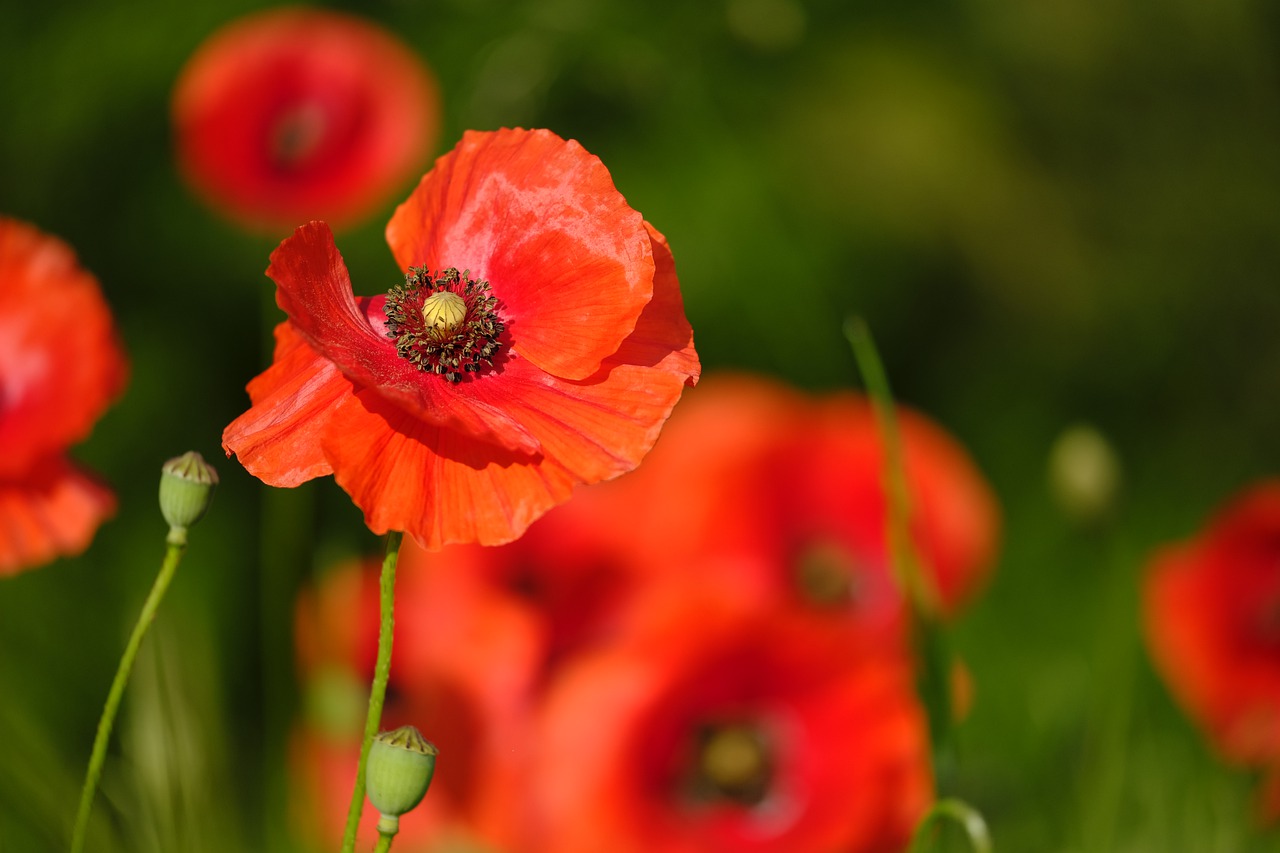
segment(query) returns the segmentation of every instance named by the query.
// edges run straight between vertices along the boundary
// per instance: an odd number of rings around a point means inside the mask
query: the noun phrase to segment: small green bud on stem
[[[211,502],[213,493],[218,483],[218,475],[198,452],[190,451],[180,456],[170,459],[163,466],[159,489],[159,501],[162,514],[170,527],[169,540],[172,544],[185,545],[188,528],[197,522],[206,512]]]
[[[382,835],[393,835],[398,832],[399,816],[415,808],[426,794],[434,773],[438,751],[414,726],[404,726],[394,730],[381,732],[375,738],[369,752],[367,767],[367,796],[381,816],[377,826]]]

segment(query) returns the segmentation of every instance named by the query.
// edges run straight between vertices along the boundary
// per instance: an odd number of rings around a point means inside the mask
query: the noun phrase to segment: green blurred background
[[[402,2],[343,5],[385,25],[416,49],[439,76],[445,108],[439,155],[468,128],[541,125],[578,140],[605,162],[626,198],[671,239],[705,369],[752,369],[819,392],[857,382],[840,319],[855,312],[869,320],[899,397],[941,421],[969,447],[1000,496],[1006,519],[1001,560],[988,591],[958,625],[956,644],[976,678],[976,708],[961,732],[960,763],[943,784],[986,812],[1000,851],[1243,851],[1280,849],[1280,838],[1252,826],[1251,779],[1219,765],[1152,673],[1140,642],[1138,597],[1144,558],[1158,543],[1187,536],[1234,490],[1280,468],[1280,216],[1280,7],[1263,0],[865,0],[567,0]],[[224,480],[135,671],[95,814],[100,848],[145,851],[282,849],[281,737],[294,704],[288,647],[293,589],[318,566],[379,547],[332,481],[273,493],[220,454],[220,429],[248,405],[242,386],[268,362],[268,329],[278,318],[263,271],[279,235],[248,237],[203,207],[176,176],[167,103],[182,62],[219,25],[260,5],[226,0],[4,3],[0,10],[0,210],[68,240],[104,286],[133,364],[129,390],[75,454],[117,488],[121,507],[85,555],[0,582],[0,852],[62,848],[99,713],[120,650],[162,554],[165,528],[154,503],[160,462],[190,448],[215,461]],[[1118,452],[1125,478],[1112,513],[1087,526],[1057,509],[1045,484],[1049,448],[1064,428],[1081,420],[1098,426]],[[376,292],[399,277],[381,230],[410,183],[365,225],[337,237],[360,291]]]

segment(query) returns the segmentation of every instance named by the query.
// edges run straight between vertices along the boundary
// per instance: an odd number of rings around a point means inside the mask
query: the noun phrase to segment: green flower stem
[[[380,836],[376,846],[375,845],[374,853],[387,853],[390,849],[394,835],[392,834],[380,834]]]
[[[79,804],[71,842],[71,853],[81,853],[84,847],[91,807],[106,756],[107,747],[118,708],[133,665],[142,641],[164,596],[185,551],[187,542],[186,529],[172,527],[166,540],[167,548],[162,565],[145,602],[122,656],[101,716]]]
[[[942,819],[951,819],[963,829],[974,853],[993,853],[994,849],[986,823],[982,816],[977,810],[960,800],[952,798],[938,800],[925,815],[917,826],[908,853],[925,853],[929,846],[930,835],[929,831],[936,822]]]
[[[850,318],[845,325],[845,334],[851,345],[870,398],[885,450],[885,485],[888,507],[888,535],[891,564],[897,580],[911,602],[913,609],[923,618],[932,620],[937,614],[937,594],[929,579],[921,569],[910,535],[910,497],[906,474],[901,436],[897,423],[892,395],[886,374],[869,330],[861,318]]]
[[[874,409],[885,450],[884,478],[887,503],[889,555],[894,574],[910,605],[910,622],[913,641],[920,660],[919,692],[928,717],[930,736],[936,773],[946,770],[951,764],[953,717],[951,686],[952,656],[940,622],[937,592],[930,578],[923,570],[910,535],[910,499],[901,437],[888,380],[869,330],[860,318],[850,318],[845,325],[845,334],[851,345]]]
[[[377,656],[366,721],[357,770],[356,780],[349,809],[343,844],[343,853],[354,853],[358,828],[365,800],[367,759],[374,738],[379,728],[390,671],[394,617],[394,594],[396,566],[403,534],[393,530],[388,535],[380,582],[380,605],[381,617]]]

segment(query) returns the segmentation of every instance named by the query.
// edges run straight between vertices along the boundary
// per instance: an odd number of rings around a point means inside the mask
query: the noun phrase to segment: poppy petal
[[[453,151],[441,157],[405,203],[398,207],[387,228],[387,238],[400,267],[423,266],[435,270],[454,267],[489,281],[518,352],[546,372],[568,379],[583,379],[593,374],[632,331],[652,291],[654,260],[641,215],[629,207],[600,160],[574,141],[566,141],[547,130],[505,129],[493,132],[468,132]]]
[[[493,388],[503,396],[493,402],[510,412],[536,436],[545,454],[555,459],[583,483],[612,478],[635,468],[652,446],[686,385],[695,383],[701,369],[692,345],[692,330],[684,316],[674,264],[661,236],[655,232],[654,254],[662,274],[655,278],[655,294],[638,321],[634,332],[591,378],[577,383],[547,375],[527,362],[512,362],[503,373],[501,383],[476,383],[477,395]]]
[[[377,534],[397,529],[408,533],[432,551],[446,544],[472,541],[492,546],[517,538],[537,516],[569,497],[575,479],[552,459],[502,451],[468,436],[415,418],[368,390],[358,390],[334,411],[322,444],[340,485],[364,511],[367,526]]]
[[[332,470],[321,449],[320,438],[337,403],[351,394],[352,386],[332,362],[316,354],[289,321],[276,326],[276,349],[273,364],[247,385],[253,406],[224,429],[223,446],[228,455],[234,454],[251,474],[274,486],[291,487],[316,477],[329,475]]]
[[[32,463],[86,437],[105,407],[122,392],[127,376],[127,367],[108,307],[93,276],[78,265],[74,251],[62,241],[17,220],[0,218],[0,365],[5,365],[0,390],[0,448],[0,476],[20,477]]]
[[[420,59],[389,32],[357,17],[328,11],[292,8],[256,12],[228,25],[209,38],[187,63],[174,90],[173,109],[177,154],[183,175],[202,198],[252,228],[291,227],[314,216],[345,225],[360,219],[382,204],[393,189],[411,178],[434,142],[439,118],[439,98],[435,81]]]
[[[665,237],[646,221],[645,226],[651,240],[655,269],[652,299],[638,319],[635,330],[612,360],[642,365],[660,365],[665,369],[684,374],[688,386],[696,385],[701,373],[701,365],[693,344],[693,331],[686,315],[673,255]]]
[[[277,284],[277,301],[302,336],[316,352],[333,362],[356,385],[372,388],[416,418],[460,432],[507,449],[529,453],[537,451],[537,440],[507,413],[457,392],[453,384],[421,371],[399,355],[393,342],[374,329],[367,313],[356,303],[348,271],[326,223],[313,222],[300,227],[273,252],[267,273]]]
[[[13,574],[21,569],[46,563],[57,557],[79,554],[87,547],[100,524],[114,513],[116,504],[112,492],[89,475],[63,459],[52,457],[37,464],[25,479],[0,482],[0,576]]]

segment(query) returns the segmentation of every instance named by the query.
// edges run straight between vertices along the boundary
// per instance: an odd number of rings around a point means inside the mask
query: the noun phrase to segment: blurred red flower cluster
[[[500,547],[456,546],[429,553],[409,543],[402,555],[390,692],[382,727],[415,724],[441,749],[436,781],[420,809],[403,820],[397,849],[652,853],[695,851],[900,851],[932,796],[926,724],[913,690],[913,664],[905,634],[905,604],[893,582],[886,552],[881,443],[868,402],[851,392],[814,399],[762,379],[718,376],[689,392],[640,470],[584,491],[531,526],[524,538]],[[375,565],[333,571],[298,603],[297,639],[309,710],[294,739],[299,818],[320,840],[338,837],[359,751],[360,688],[372,671],[378,609]],[[916,546],[948,613],[954,613],[981,584],[994,556],[999,516],[990,490],[963,450],[933,423],[905,409],[901,416]],[[366,812],[362,833],[370,844],[375,815]]]
[[[122,393],[127,377],[127,365],[110,310],[93,275],[81,268],[70,246],[21,221],[0,217],[0,576],[84,551],[101,522],[115,511],[115,497],[107,487],[67,458],[68,447],[86,437],[106,407]]]
[[[1229,762],[1261,770],[1265,777],[1260,804],[1265,819],[1280,820],[1280,481],[1266,481],[1237,496],[1191,541],[1163,548],[1151,558],[1144,596],[1146,637],[1154,662],[1177,700],[1206,733],[1215,748]]]

